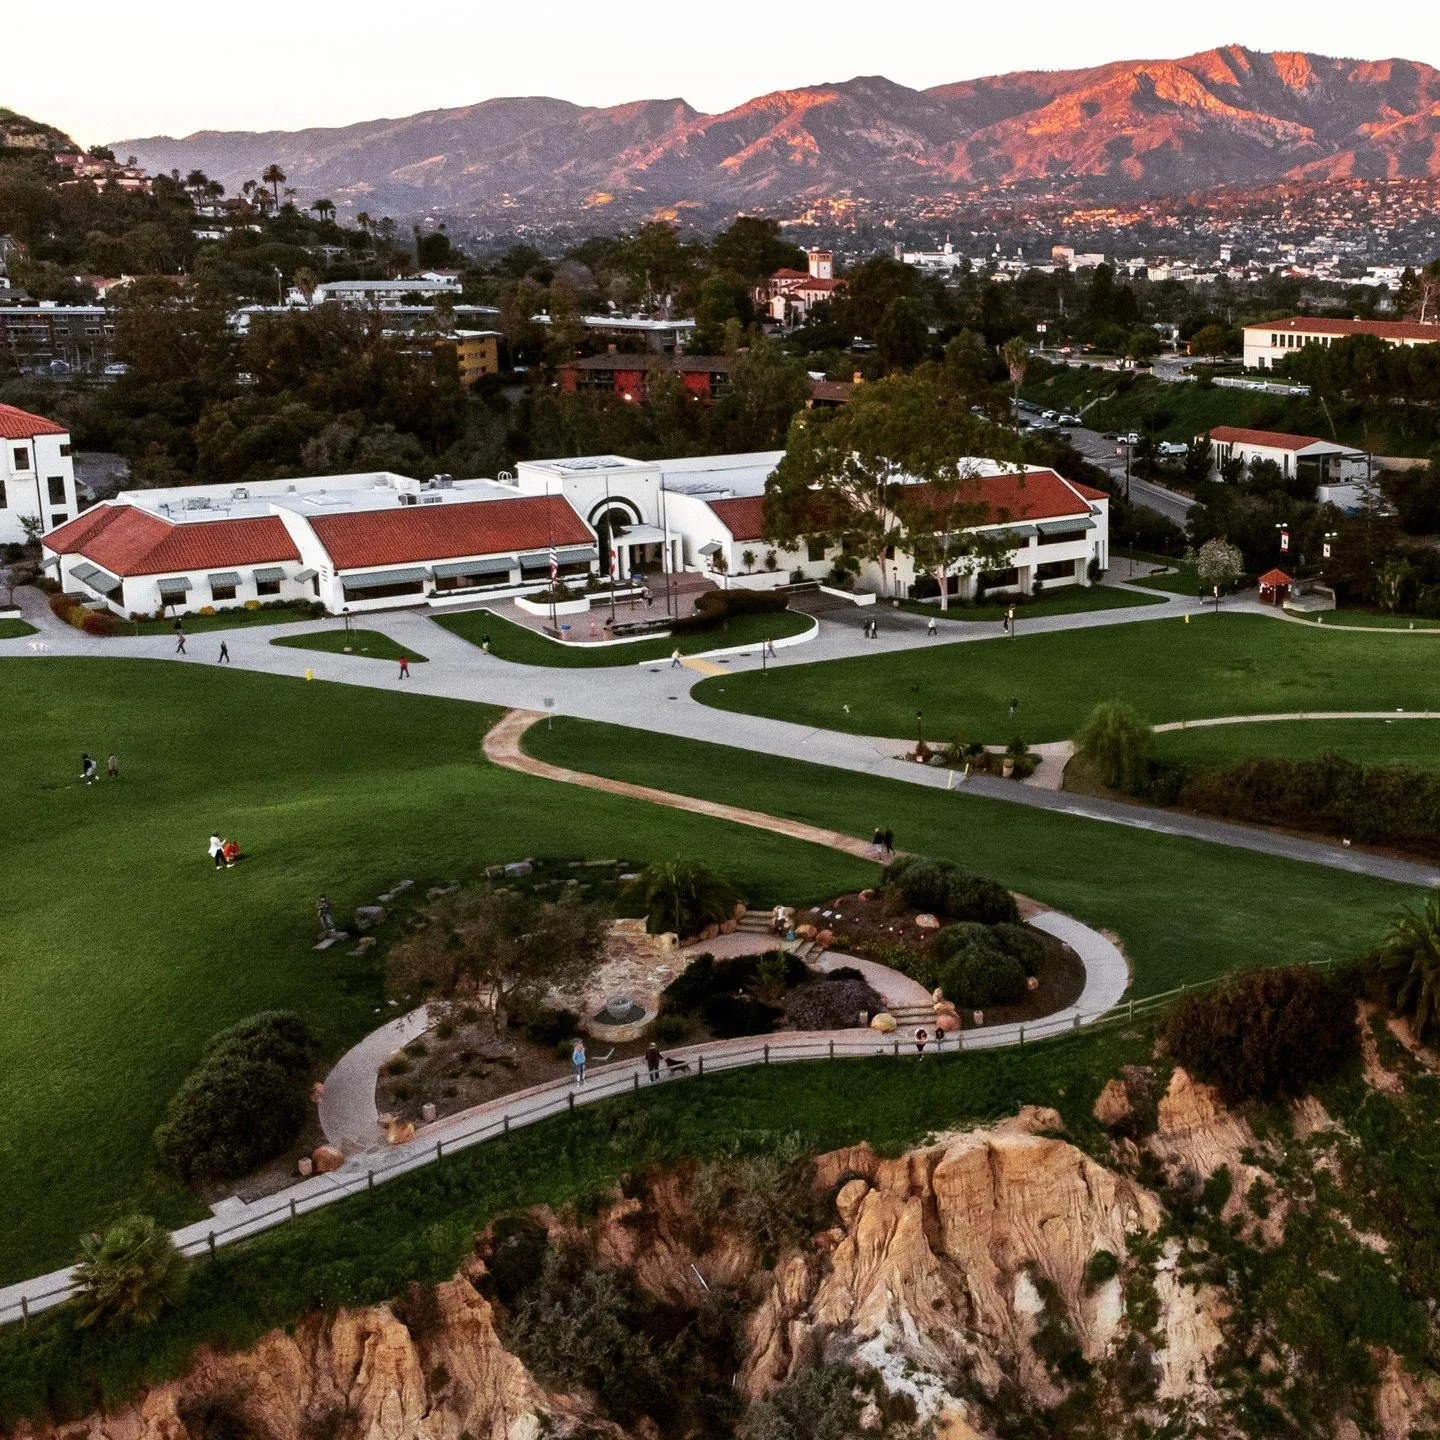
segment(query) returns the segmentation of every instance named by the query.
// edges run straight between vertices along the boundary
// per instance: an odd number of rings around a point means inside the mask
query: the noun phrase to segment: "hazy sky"
[[[411,6],[356,0],[345,6],[304,4],[302,0],[137,0],[117,10],[112,0],[66,0],[59,11],[23,0],[6,8],[3,46],[15,62],[3,66],[0,103],[63,127],[84,144],[202,128],[289,129],[396,116],[503,95],[548,94],[599,106],[642,98],[680,96],[702,110],[720,111],[762,92],[876,73],[917,88],[1015,68],[1071,68],[1117,58],[1170,57],[1225,43],[1377,58],[1397,56],[1440,64],[1440,26],[1430,0],[1392,0],[1373,7],[1346,0],[1310,0],[1304,5],[1263,5],[1251,0],[1207,0],[1200,4],[1090,0],[883,5],[842,0],[826,5],[781,5],[766,0],[632,0],[613,6],[590,0],[435,0]]]

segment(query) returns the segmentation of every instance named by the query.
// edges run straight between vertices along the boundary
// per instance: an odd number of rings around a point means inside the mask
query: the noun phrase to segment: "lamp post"
[[[916,713],[917,727],[917,756],[923,753],[924,746],[923,735],[923,712],[918,709]]]
[[[342,610],[345,632],[345,644],[344,648],[346,653],[352,653],[352,618],[348,606],[343,606]]]

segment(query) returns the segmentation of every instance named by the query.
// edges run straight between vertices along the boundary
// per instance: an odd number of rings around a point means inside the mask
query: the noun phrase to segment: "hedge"
[[[773,591],[759,591],[744,589],[716,590],[705,592],[696,600],[694,614],[677,620],[671,627],[672,635],[703,633],[721,627],[729,618],[750,614],[779,613],[788,609],[788,597]]]

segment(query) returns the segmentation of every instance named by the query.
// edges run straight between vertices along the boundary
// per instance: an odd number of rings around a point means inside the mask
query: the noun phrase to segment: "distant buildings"
[[[1392,346],[1414,346],[1440,342],[1440,323],[1330,319],[1301,316],[1244,326],[1244,363],[1247,368],[1272,369],[1295,350],[1314,345],[1330,346],[1338,340],[1360,335],[1370,335]]]
[[[648,402],[652,380],[661,374],[676,376],[684,390],[696,400],[713,401],[729,391],[734,360],[729,355],[711,356],[686,354],[622,353],[613,349],[608,353],[584,358],[559,367],[559,382],[562,393],[612,394],[632,403]],[[849,382],[831,382],[822,378],[810,380],[811,405],[833,406],[847,402],[853,387]]]
[[[1237,462],[1247,468],[1255,462],[1274,462],[1285,479],[1301,479],[1314,485],[1317,500],[1348,510],[1359,507],[1368,492],[1371,468],[1369,456],[1350,447],[1311,436],[1216,425],[1209,433],[1212,474],[1219,477],[1226,466]]]
[[[833,276],[833,258],[830,250],[812,249],[807,252],[808,269],[805,273],[787,267],[778,270],[754,289],[755,304],[767,313],[769,318],[788,328],[804,324],[810,311],[816,304],[833,299],[844,287],[844,281]]]
[[[489,330],[456,330],[454,338],[461,383],[467,389],[472,388],[481,378],[499,373],[499,348],[500,332]]]
[[[58,422],[0,403],[0,544],[22,544],[31,538],[31,529],[42,534],[67,523],[77,512],[71,437]]]
[[[97,373],[113,360],[114,332],[113,313],[103,305],[62,305],[49,302],[18,304],[0,304],[0,343],[20,370],[29,373]]]

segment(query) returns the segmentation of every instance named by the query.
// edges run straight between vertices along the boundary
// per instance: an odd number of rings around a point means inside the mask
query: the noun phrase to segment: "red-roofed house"
[[[8,405],[0,404],[0,544],[24,544],[33,529],[39,535],[67,522],[78,513],[70,435],[62,424]]]
[[[44,540],[45,563],[57,573],[66,591],[102,601],[120,614],[182,613],[267,602],[317,601],[333,613],[470,594],[521,593],[550,584],[552,549],[559,576],[584,582],[598,559],[594,533],[562,496],[519,497],[512,489],[483,481],[454,483],[444,476],[426,484],[386,473],[295,481],[269,481],[225,492],[201,486],[123,494],[50,533]]]
[[[1226,467],[1238,462],[1246,468],[1258,460],[1275,462],[1285,479],[1302,478],[1317,486],[1317,499],[1345,506],[1359,502],[1359,494],[1370,477],[1368,456],[1347,446],[1312,436],[1217,425],[1209,433],[1213,474],[1221,477]]]
[[[1247,368],[1273,369],[1288,355],[1300,348],[1312,345],[1330,346],[1340,340],[1359,335],[1370,335],[1391,346],[1415,346],[1440,342],[1440,323],[1424,322],[1327,319],[1312,317],[1291,317],[1248,325],[1244,329],[1244,363]]]

